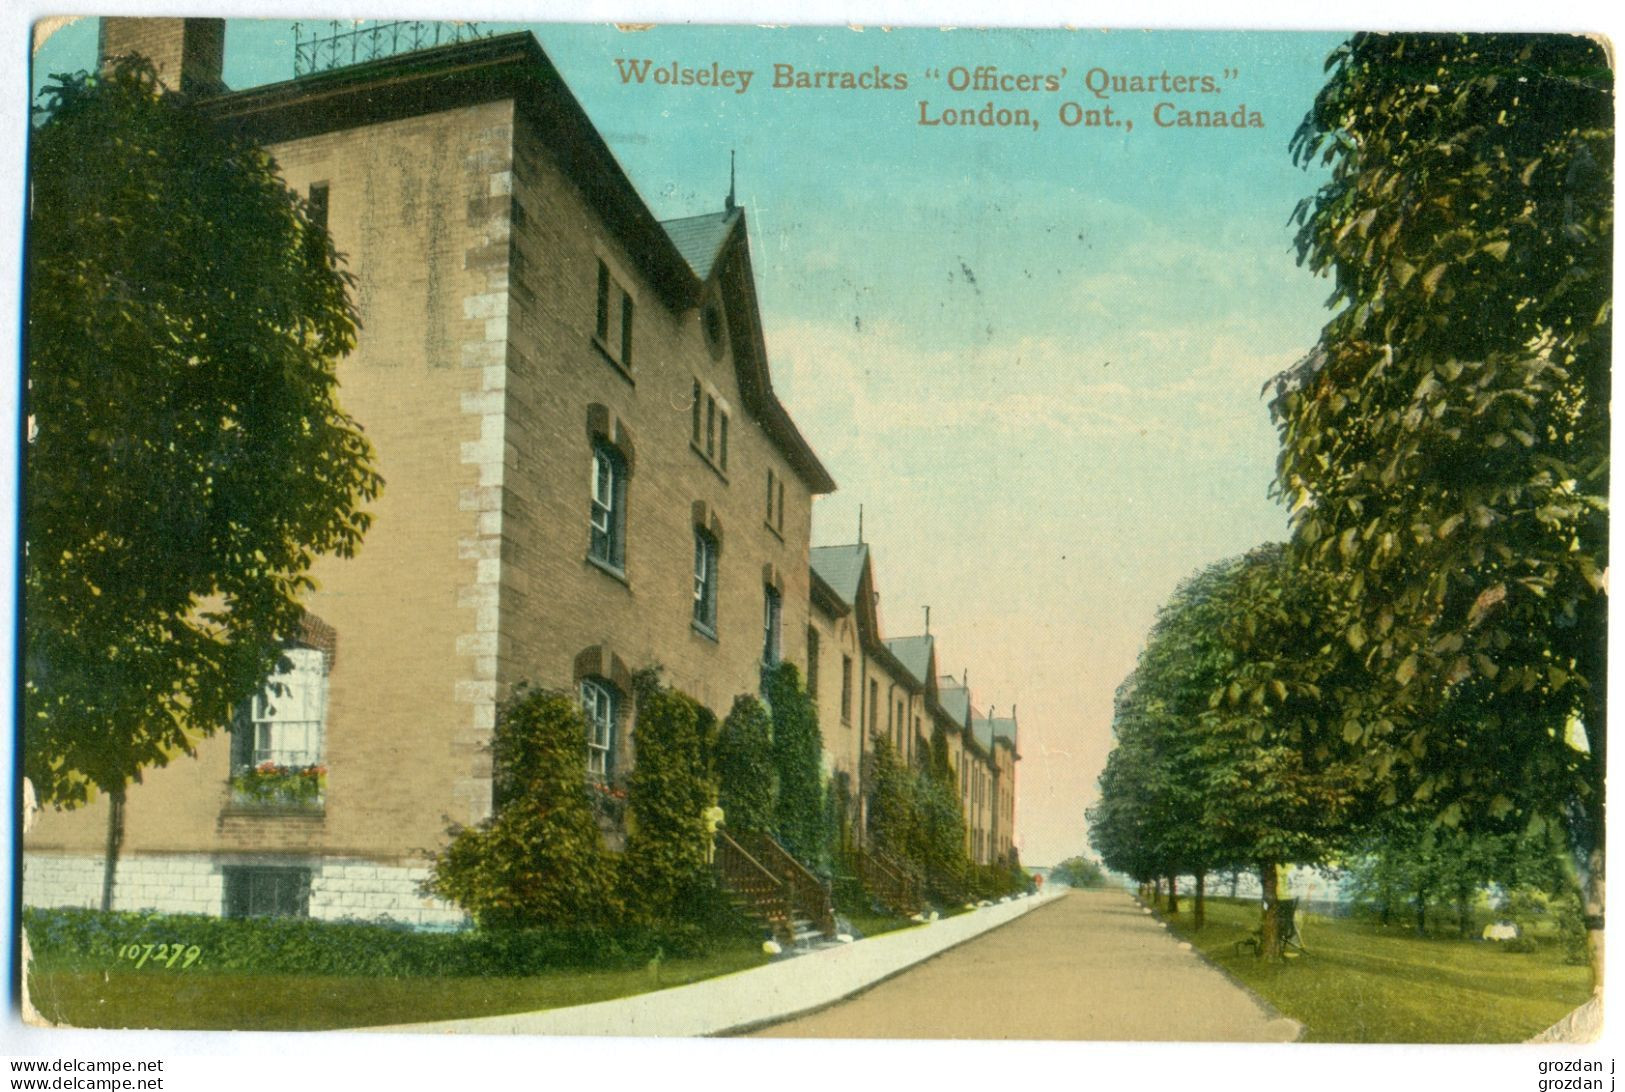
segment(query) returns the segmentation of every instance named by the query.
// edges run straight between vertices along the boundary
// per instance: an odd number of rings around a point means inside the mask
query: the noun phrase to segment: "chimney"
[[[98,40],[98,67],[105,67],[107,59],[137,53],[152,62],[162,86],[190,94],[208,95],[227,90],[222,78],[225,22],[218,18],[101,17]]]

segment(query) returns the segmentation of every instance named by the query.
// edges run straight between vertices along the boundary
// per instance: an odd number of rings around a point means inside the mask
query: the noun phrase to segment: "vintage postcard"
[[[1292,1043],[1590,1043],[1601,1031],[1614,107],[1613,47],[1597,35],[474,22],[470,20],[107,15],[34,26],[24,265],[18,611],[20,1056],[48,1040],[62,1074],[167,1088],[149,1060],[90,1068],[46,1028],[545,1036]],[[1564,1048],[1590,1081],[1606,1056]]]

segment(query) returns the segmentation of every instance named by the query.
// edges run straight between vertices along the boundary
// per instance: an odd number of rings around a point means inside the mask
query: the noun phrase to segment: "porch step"
[[[800,948],[834,935],[834,914],[827,889],[780,845],[767,835],[744,836],[745,846],[723,831],[716,833],[715,867],[732,904],[767,927],[779,943]]]

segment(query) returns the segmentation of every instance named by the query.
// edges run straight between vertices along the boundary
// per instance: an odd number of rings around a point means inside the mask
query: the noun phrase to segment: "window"
[[[632,340],[634,321],[634,303],[630,295],[623,293],[621,303],[620,363],[629,369],[633,364]]]
[[[588,773],[606,779],[612,770],[617,707],[616,692],[610,684],[599,678],[584,678],[580,684],[580,698],[584,715],[588,724]]]
[[[817,701],[819,674],[819,636],[816,630],[809,626],[807,632],[807,654],[806,687],[808,695],[815,701]]]
[[[784,523],[784,502],[785,498],[784,483],[782,477],[777,482],[777,528],[782,534]]]
[[[726,472],[729,454],[729,416],[725,403],[713,392],[707,392],[701,381],[696,379],[693,385],[693,395],[691,429],[691,443],[695,451],[703,456],[717,470]]]
[[[872,737],[878,733],[878,687],[877,680],[870,679],[868,697],[869,731]]]
[[[770,467],[767,471],[766,521],[771,525],[773,521],[775,493],[775,471]]]
[[[625,470],[624,463],[617,452],[607,444],[601,442],[594,445],[591,499],[591,528],[590,557],[617,570],[624,569]]]
[[[600,351],[624,371],[630,371],[633,361],[633,340],[635,305],[633,297],[613,275],[607,262],[601,258],[597,264],[596,302],[594,342]]]
[[[853,672],[853,662],[851,657],[843,654],[842,661],[842,676],[840,709],[842,722],[850,724],[851,719]]]
[[[281,650],[281,663],[262,689],[241,708],[231,734],[230,806],[320,811],[324,803],[326,777],[324,745],[328,658],[320,649],[299,645]]]
[[[311,870],[307,868],[267,867],[228,867],[223,868],[225,901],[224,912],[227,918],[260,917],[308,917]]]
[[[311,184],[308,191],[308,212],[310,221],[313,225],[325,230],[328,226],[329,214],[329,184],[325,182]]]
[[[257,767],[269,763],[284,767],[303,768],[318,765],[322,757],[327,681],[325,655],[318,649],[294,647],[282,651],[286,667],[270,676],[263,690],[250,700],[251,748],[241,765]]]
[[[713,636],[716,628],[717,564],[717,543],[706,531],[695,529],[693,622]]]
[[[611,278],[607,264],[600,260],[598,264],[597,291],[596,331],[599,341],[607,344],[609,340],[610,301],[611,289]]]
[[[782,654],[781,631],[781,597],[777,589],[769,586],[764,589],[764,641],[762,657],[764,664],[768,666],[775,666],[780,662]]]

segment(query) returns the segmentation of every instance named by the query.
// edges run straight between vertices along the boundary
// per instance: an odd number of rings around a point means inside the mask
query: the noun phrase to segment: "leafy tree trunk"
[[[1193,923],[1193,928],[1199,932],[1205,925],[1205,871],[1200,870],[1196,873],[1195,882],[1195,897]]]
[[[1167,880],[1167,910],[1169,914],[1178,914],[1178,897],[1176,877],[1171,874]]]
[[[1415,928],[1417,936],[1426,936],[1426,917],[1427,891],[1426,887],[1418,887],[1414,893]]]
[[[1605,832],[1606,714],[1607,657],[1606,642],[1606,603],[1598,602],[1585,614],[1591,630],[1602,638],[1589,644],[1589,655],[1583,662],[1589,684],[1584,719],[1588,747],[1592,756],[1588,774],[1591,796],[1584,814],[1585,829],[1583,841],[1585,873],[1582,889],[1582,906],[1587,932],[1587,944],[1593,972],[1593,991],[1599,997],[1603,988],[1605,888]]]
[[[1278,867],[1275,861],[1264,861],[1259,866],[1263,905],[1259,953],[1261,958],[1271,960],[1282,960],[1282,941],[1278,901]]]
[[[1457,910],[1459,935],[1465,939],[1471,934],[1471,912],[1473,891],[1469,889],[1457,891],[1456,906]]]
[[[124,835],[124,818],[125,788],[122,786],[108,793],[109,807],[108,826],[104,862],[101,909],[107,911],[113,910],[113,904],[117,865]]]
[[[1603,986],[1604,956],[1604,859],[1602,846],[1598,844],[1589,854],[1587,862],[1587,875],[1583,898],[1583,908],[1587,930],[1587,945],[1592,965],[1594,994],[1600,996]]]
[[[1153,908],[1162,900],[1162,881],[1160,877],[1154,877],[1151,883],[1151,895]]]
[[[1232,869],[1230,876],[1230,896],[1232,899],[1239,897],[1239,883],[1240,869]]]

